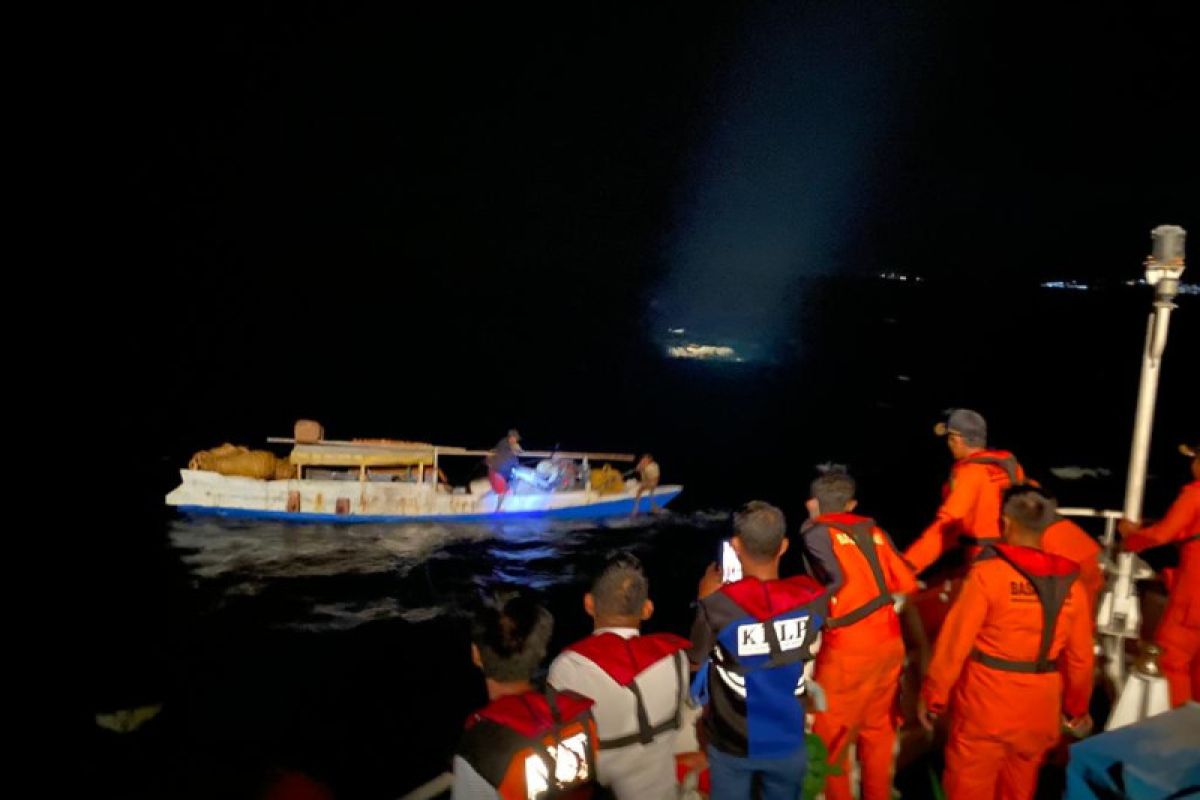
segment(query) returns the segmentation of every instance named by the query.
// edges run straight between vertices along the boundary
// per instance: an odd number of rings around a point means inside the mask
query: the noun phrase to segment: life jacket
[[[827,628],[834,629],[852,625],[866,618],[877,610],[892,605],[893,601],[891,593],[887,586],[873,534],[874,530],[877,526],[874,520],[869,518],[862,518],[854,522],[824,519],[819,523],[850,537],[867,562],[871,570],[878,594],[862,605],[836,617],[830,617],[825,624]]]
[[[1031,661],[1017,661],[1005,659],[974,649],[971,655],[975,660],[991,668],[1012,672],[1027,673],[1047,673],[1057,671],[1056,661],[1049,658],[1059,617],[1072,585],[1079,576],[1078,564],[1066,558],[1030,548],[1000,544],[987,546],[978,558],[1000,557],[1032,585],[1041,608],[1043,621],[1041,638],[1036,658]]]
[[[590,798],[595,777],[596,731],[591,712],[593,701],[570,691],[559,692],[549,687],[544,695],[534,691],[500,698],[470,716],[457,753],[506,800],[537,800]]]
[[[804,663],[814,658],[811,647],[827,614],[828,594],[820,584],[808,576],[765,582],[750,577],[730,584],[701,600],[706,618],[716,633],[714,649],[693,680],[692,697],[710,708],[704,719],[713,745],[724,752],[748,757],[783,757],[804,745],[804,708],[797,698],[805,694]]]
[[[1015,456],[1005,451],[985,451],[985,453],[969,456],[959,460],[956,464],[978,464],[996,467],[1002,469],[1007,478],[1007,484],[999,488],[1002,491],[1013,486],[1023,485],[1029,482]],[[959,540],[961,544],[981,546],[999,543],[1003,540],[998,537],[978,537],[969,533],[960,533]]]
[[[600,750],[621,748],[634,744],[648,745],[660,734],[679,729],[682,725],[683,706],[688,682],[685,650],[691,646],[689,641],[673,634],[651,634],[626,638],[610,631],[588,637],[565,648],[590,660],[620,686],[628,689],[633,696],[636,704],[637,733],[611,739],[602,739],[597,743]],[[651,724],[644,699],[636,680],[641,674],[664,658],[673,655],[676,668],[676,703],[673,715],[655,724]]]

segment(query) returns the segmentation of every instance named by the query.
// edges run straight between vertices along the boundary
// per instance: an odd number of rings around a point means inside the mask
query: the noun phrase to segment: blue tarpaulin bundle
[[[1118,797],[1133,800],[1164,800],[1197,796],[1200,792],[1200,704],[1191,702],[1172,711],[1154,716],[1141,722],[1090,738],[1071,747],[1067,776],[1067,800],[1113,800]]]

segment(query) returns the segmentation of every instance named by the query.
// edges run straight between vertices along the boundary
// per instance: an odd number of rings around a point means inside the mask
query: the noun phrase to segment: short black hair
[[[1056,500],[1053,496],[1037,487],[1029,485],[1011,486],[1002,493],[1002,514],[1020,526],[1037,533],[1041,533],[1058,519]]]
[[[833,513],[843,511],[851,500],[855,499],[856,489],[856,482],[843,467],[831,466],[824,469],[822,474],[810,483],[810,496],[816,499],[821,513]]]
[[[641,562],[636,556],[630,553],[619,553],[611,556],[592,584],[591,591],[595,605],[595,611],[598,616],[640,616],[643,606],[649,595],[649,584]]]
[[[782,511],[767,502],[757,500],[748,502],[733,518],[734,533],[740,539],[745,550],[752,556],[762,558],[771,558],[776,555],[786,534],[786,522]]]
[[[494,680],[509,682],[529,679],[546,654],[553,627],[553,616],[532,597],[520,590],[502,590],[483,600],[482,606],[474,616],[471,633],[472,641],[479,649],[484,675]]]

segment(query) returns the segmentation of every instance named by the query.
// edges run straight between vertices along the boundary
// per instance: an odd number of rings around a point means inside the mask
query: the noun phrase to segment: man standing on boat
[[[488,478],[492,488],[497,496],[496,512],[500,511],[503,500],[510,487],[514,468],[519,464],[518,454],[522,452],[519,442],[521,437],[517,429],[510,429],[505,437],[498,442],[486,459],[488,470]]]
[[[934,521],[905,551],[904,557],[918,574],[926,569],[947,551],[961,545],[966,547],[968,562],[978,554],[982,546],[1000,541],[1001,494],[1006,488],[1025,482],[1025,473],[1013,454],[1007,451],[987,448],[987,425],[983,415],[968,409],[953,409],[945,422],[934,427],[938,436],[946,436],[948,448],[956,459],[944,491],[944,499]]]
[[[597,781],[610,788],[618,800],[669,800],[677,797],[674,749],[684,718],[684,704],[688,694],[687,639],[667,633],[640,635],[641,624],[653,614],[648,581],[639,559],[623,553],[611,559],[584,596],[584,608],[594,622],[594,634],[567,647],[551,664],[547,681],[558,690],[570,690],[594,700],[593,712],[599,739]]]
[[[1090,606],[1093,611],[1097,608],[1097,603],[1104,586],[1104,577],[1100,561],[1102,549],[1098,542],[1073,521],[1065,517],[1060,517],[1047,528],[1043,535],[1042,546],[1046,552],[1062,556],[1078,563],[1080,570],[1079,580],[1085,590]],[[1030,486],[1027,490],[1038,492],[1053,500],[1054,498],[1036,487]]]
[[[1043,531],[1056,519],[1056,503],[1041,493],[1016,486],[1003,496],[1003,542],[987,546],[971,567],[960,594],[944,624],[919,698],[918,717],[925,729],[933,731],[933,716],[951,713],[943,783],[948,800],[1016,799],[1034,797],[1039,768],[1047,753],[1059,742],[1064,724],[1082,736],[1092,725],[1087,713],[1093,685],[1094,654],[1090,606],[1075,562],[1041,549]]]
[[[861,770],[862,800],[890,800],[892,793],[893,749],[896,736],[896,702],[906,652],[892,595],[912,593],[917,581],[887,534],[869,518],[854,514],[856,483],[846,472],[829,470],[811,483],[809,504],[810,522],[802,531],[802,541],[814,574],[832,594],[822,647],[816,658],[814,677],[826,693],[828,709],[815,715],[814,733],[824,741],[837,772],[827,777],[826,800],[849,800],[851,796],[848,752],[853,744]]]
[[[785,518],[779,508],[754,500],[734,516],[734,534],[730,542],[741,564],[744,579],[724,585],[722,570],[714,563],[700,581],[698,607],[692,630],[689,658],[696,671],[691,693],[705,709],[701,721],[702,740],[707,740],[712,800],[743,800],[752,796],[752,786],[758,781],[761,800],[793,800],[800,796],[807,767],[805,724],[806,664],[814,658],[814,647],[827,612],[828,595],[824,587],[806,574],[780,580],[779,563],[788,546]]]
[[[1123,550],[1134,552],[1161,545],[1176,544],[1180,550],[1179,569],[1166,580],[1169,596],[1166,610],[1155,634],[1155,641],[1162,650],[1160,664],[1169,684],[1172,707],[1180,706],[1189,700],[1200,700],[1200,440],[1191,445],[1180,446],[1180,451],[1191,458],[1192,482],[1186,485],[1163,519],[1156,524],[1146,527],[1124,519],[1119,524]]]

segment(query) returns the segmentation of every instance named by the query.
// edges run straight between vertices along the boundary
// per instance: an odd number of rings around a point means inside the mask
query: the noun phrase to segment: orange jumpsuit
[[[1125,538],[1122,545],[1125,550],[1136,552],[1151,547],[1171,543],[1180,544],[1180,563],[1177,575],[1170,590],[1167,607],[1155,635],[1155,641],[1162,650],[1160,665],[1169,682],[1172,706],[1179,706],[1191,699],[1200,701],[1200,480],[1185,486],[1164,519]]]
[[[1039,765],[1061,736],[1061,713],[1073,718],[1086,714],[1093,684],[1093,649],[1092,626],[1085,590],[1076,579],[1078,568],[1073,562],[1034,548],[998,545],[974,563],[939,636],[921,695],[928,709],[940,714],[951,708],[949,739],[945,751],[944,787],[948,800],[1027,800],[1034,796]],[[1051,636],[1043,643],[1043,633],[1055,603],[1041,600],[1056,593],[1061,600]],[[994,663],[998,659],[1037,668],[1020,671]]]
[[[944,498],[933,523],[905,550],[904,557],[918,573],[930,566],[945,552],[960,544],[968,545],[968,561],[978,554],[980,545],[1000,540],[1001,497],[1003,490],[1014,484],[1024,482],[1024,471],[1010,452],[999,450],[983,450],[958,461],[952,467],[949,481],[943,491]]]
[[[1063,518],[1050,525],[1043,533],[1042,548],[1046,552],[1062,556],[1077,563],[1079,567],[1079,580],[1085,590],[1093,618],[1099,595],[1104,585],[1104,579],[1100,564],[1099,557],[1102,549],[1098,542],[1073,521]]]
[[[826,800],[851,800],[847,752],[854,743],[861,768],[861,797],[865,800],[889,800],[892,793],[893,748],[897,725],[896,700],[905,650],[891,594],[908,593],[916,589],[916,578],[885,532],[867,518],[848,513],[820,515],[804,533],[804,545],[815,573],[831,590],[829,614],[813,675],[826,694],[828,710],[816,714],[814,730],[830,751],[830,763],[840,765],[842,774],[828,776],[825,792]]]

